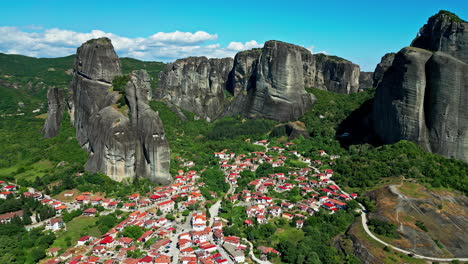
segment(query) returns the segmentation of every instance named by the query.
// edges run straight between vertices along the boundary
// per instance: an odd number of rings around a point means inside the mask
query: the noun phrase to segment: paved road
[[[365,212],[365,207],[361,204],[359,204],[362,209],[363,210],[359,210],[362,212],[361,217],[362,224],[365,231],[368,235],[378,242],[397,251],[407,255],[410,255],[415,258],[423,259],[431,261],[440,262],[450,262],[456,260],[464,262],[468,261],[468,258],[438,258],[430,257],[419,255],[409,251],[396,247],[385,242],[380,239],[373,234],[371,232],[368,227],[367,222],[367,216]]]
[[[257,263],[260,264],[270,264],[272,263],[268,261],[264,261],[259,259],[254,255],[253,251],[253,247],[252,243],[245,238],[241,238],[250,245],[250,250],[249,255],[252,259],[253,260]]]

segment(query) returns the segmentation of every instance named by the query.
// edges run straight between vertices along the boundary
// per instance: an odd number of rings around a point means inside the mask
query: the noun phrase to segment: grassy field
[[[0,168],[0,177],[6,177],[14,173],[17,180],[22,179],[32,181],[37,177],[42,177],[47,174],[50,170],[54,168],[54,163],[48,160],[42,160],[25,167],[20,166],[22,165],[16,165],[11,167],[5,168]]]
[[[51,247],[55,247],[66,248],[71,247],[67,243],[66,238],[70,236],[71,245],[74,245],[79,238],[85,235],[96,236],[94,237],[99,237],[101,234],[95,225],[99,218],[95,217],[79,216],[66,224],[66,230],[58,232],[56,241],[52,245]]]
[[[424,187],[419,184],[410,182],[404,182],[399,188],[400,192],[405,195],[408,196],[415,198],[429,198],[429,195],[425,192],[424,191]]]

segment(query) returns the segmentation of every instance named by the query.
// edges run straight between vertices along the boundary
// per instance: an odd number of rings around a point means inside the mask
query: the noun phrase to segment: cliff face
[[[373,72],[360,72],[359,79],[359,89],[364,89],[373,88]]]
[[[260,117],[283,121],[295,120],[301,116],[311,108],[314,101],[315,97],[305,91],[302,54],[308,51],[304,48],[294,45],[277,41],[268,41],[263,48],[256,62],[253,66],[249,66],[243,56],[236,56],[234,71],[233,76],[239,76],[248,77],[249,81],[245,82],[233,89],[237,95],[226,111],[224,115],[242,114],[252,118]],[[249,61],[255,62],[253,53],[247,53],[251,58]],[[242,68],[242,72],[235,72]],[[236,84],[242,83],[237,80]]]
[[[440,11],[439,13],[429,18],[427,24],[422,27],[418,35],[411,44],[411,46],[433,51],[440,51],[459,59],[465,63],[468,63],[468,23],[464,21],[454,14],[447,11]]]
[[[64,90],[62,90],[57,88],[53,88],[48,90],[48,95],[47,93],[48,101],[48,109],[47,118],[44,126],[42,130],[45,138],[50,138],[54,137],[58,135],[66,104],[65,101]]]
[[[233,65],[233,61],[231,58],[217,59],[208,59],[205,57],[188,57],[190,58],[180,59],[168,65],[166,70],[160,74],[160,85],[161,97],[167,100],[177,106],[194,113],[197,115],[210,120],[216,117],[223,109],[225,102],[225,96],[224,92],[229,73]]]
[[[86,171],[104,173],[113,179],[119,181],[136,177],[145,177],[162,184],[168,184],[171,180],[169,172],[169,147],[164,135],[164,130],[158,114],[149,108],[148,103],[151,96],[150,76],[144,71],[134,71],[125,87],[126,102],[129,110],[127,112],[119,108],[117,102],[122,95],[113,90],[112,82],[115,77],[121,75],[120,62],[109,39],[102,38],[88,41],[78,48],[74,69],[69,106],[76,132],[77,138],[82,146],[89,152],[88,160],[85,166]],[[54,109],[53,104],[49,109]]]
[[[175,105],[210,120],[224,115],[241,114],[252,117],[264,117],[284,121],[297,119],[310,108],[314,100],[312,95],[306,93],[304,88],[313,87],[340,93],[358,92],[360,71],[358,66],[341,58],[319,54],[314,55],[308,50],[302,47],[278,41],[267,41],[262,49],[254,49],[237,53],[233,61],[228,58],[220,60],[201,57],[192,57],[178,60],[169,66],[160,76],[161,80],[158,94],[158,98],[164,98]],[[228,91],[234,98],[225,98]]]
[[[459,32],[460,27],[468,28],[468,23],[453,21],[449,24],[447,14],[439,14],[430,18],[428,24],[423,27],[421,34],[413,41],[414,45],[430,48],[430,50],[414,47],[405,48],[396,54],[391,66],[385,72],[377,89],[373,113],[374,127],[377,134],[385,143],[393,143],[402,139],[414,141],[427,150],[448,157],[454,157],[468,162],[468,110],[466,106],[466,98],[468,98],[468,65],[463,61],[467,47],[460,45],[467,34]],[[447,28],[456,30],[456,34],[451,34],[450,42],[457,45],[451,46],[446,44]],[[430,40],[439,37],[437,46]],[[429,28],[435,32],[428,32]]]
[[[136,131],[135,164],[136,174],[152,180],[152,181],[164,184],[169,184],[171,179],[169,172],[170,151],[168,142],[165,136],[163,125],[158,113],[153,111],[148,104],[151,97],[151,92],[150,77],[146,71],[141,70],[132,72],[130,81],[126,84],[126,97],[129,104],[129,114],[131,117],[131,124],[133,131]]]
[[[373,74],[373,86],[374,88],[378,87],[385,73],[392,64],[395,57],[395,53],[387,53],[382,57],[381,62],[377,65],[375,70]]]
[[[322,54],[314,54],[308,68],[313,69],[310,74],[306,74],[305,79],[310,78],[310,86],[307,86],[339,93],[348,93],[346,94],[357,92],[359,88],[360,67],[359,66],[341,58],[333,56],[329,56]]]

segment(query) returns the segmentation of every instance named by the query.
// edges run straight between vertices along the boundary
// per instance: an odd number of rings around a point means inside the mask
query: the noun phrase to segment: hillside
[[[47,90],[52,87],[57,87],[63,89],[68,89],[72,78],[72,71],[75,55],[56,58],[36,58],[25,56],[0,53],[0,93],[3,95],[0,99],[0,114],[8,113],[8,114],[20,112],[30,112],[35,109],[41,109],[40,113],[47,112],[47,97]],[[159,72],[164,69],[166,63],[158,62],[146,62],[131,58],[121,58],[122,70],[122,74],[128,74],[132,71],[138,69],[146,69],[150,75],[154,78],[153,87],[157,87],[159,76]],[[24,107],[18,106],[20,102],[24,103]],[[25,108],[21,111],[16,110],[20,109]]]

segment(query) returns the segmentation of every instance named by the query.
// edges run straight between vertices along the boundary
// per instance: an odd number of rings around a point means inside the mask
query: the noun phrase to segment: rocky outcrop
[[[134,71],[130,76],[130,80],[125,87],[125,91],[115,91],[112,82],[116,76],[121,75],[120,63],[110,40],[106,38],[101,38],[88,41],[78,48],[74,69],[69,106],[72,121],[76,129],[77,139],[89,154],[85,169],[90,172],[101,172],[118,181],[131,180],[135,177],[143,177],[162,184],[168,184],[172,181],[169,172],[169,147],[164,132],[163,126],[158,114],[149,107],[148,103],[151,98],[150,76],[144,71]],[[128,111],[122,106],[123,100],[118,100],[125,95],[125,103],[128,107]]]
[[[468,66],[463,60],[466,49],[444,48],[446,39],[439,37],[440,45],[435,48],[449,52],[432,51],[414,47],[404,48],[395,55],[392,65],[384,74],[382,79],[377,88],[373,112],[374,128],[378,136],[386,143],[392,143],[404,139],[413,141],[419,144],[428,151],[442,155],[468,161],[468,110],[466,106],[466,98],[468,98]],[[439,14],[430,18],[428,24],[423,27],[421,35],[412,43],[433,49],[435,46],[425,46],[421,43],[433,43],[428,36],[440,36],[446,34],[447,16]],[[466,27],[467,23],[452,21],[450,28],[458,30],[461,24]],[[430,28],[436,31],[431,33],[427,32]],[[460,36],[456,34],[452,37]]]
[[[359,66],[338,57],[321,54],[313,54],[308,50],[302,47],[278,41],[267,41],[262,49],[253,49],[237,53],[233,62],[230,58],[222,59],[208,59],[204,57],[192,57],[178,60],[168,66],[166,70],[160,74],[160,86],[157,97],[166,99],[174,105],[210,120],[226,115],[241,114],[251,117],[262,117],[285,121],[296,119],[310,109],[313,101],[313,96],[305,92],[304,88],[314,87],[335,92],[346,93],[358,92],[359,86]]]
[[[381,59],[381,61],[376,67],[373,74],[373,86],[374,88],[378,87],[385,73],[392,64],[395,57],[395,53],[386,53]]]
[[[373,88],[373,72],[360,72],[359,79],[359,90],[370,89],[368,88]]]
[[[265,43],[258,61],[255,74],[256,78],[255,85],[235,99],[229,110],[231,114],[237,112],[253,118],[258,117],[262,117],[282,121],[296,120],[311,108],[314,101],[315,97],[305,91],[303,69],[302,53],[309,52],[304,48],[283,42],[275,41],[269,41]]]
[[[347,60],[334,56],[330,56],[321,53],[312,55],[312,60],[310,61],[304,60],[304,64],[310,64],[303,67],[310,69],[310,72],[305,72],[306,86],[339,93],[348,93],[346,94],[357,92],[359,88],[360,67]],[[307,80],[311,80],[308,83]]]
[[[251,49],[253,50],[242,51],[236,54],[234,59],[234,63],[233,68],[230,73],[227,85],[227,89],[232,95],[236,96],[243,91],[247,91],[254,87],[256,82],[256,74],[258,61],[261,53],[262,53],[262,49]]]
[[[48,96],[48,110],[47,117],[46,121],[42,130],[45,138],[51,138],[57,136],[59,132],[62,119],[66,104],[64,94],[64,90],[56,88],[52,88],[48,90],[47,98]]]
[[[142,70],[132,72],[130,81],[126,84],[126,97],[129,104],[129,114],[131,117],[131,124],[136,137],[135,156],[135,163],[136,175],[145,177],[155,182],[169,185],[171,178],[169,171],[170,163],[169,165],[170,157],[169,145],[164,133],[163,125],[158,113],[153,111],[148,104],[151,97],[151,92],[150,77],[146,71]]]
[[[299,121],[294,121],[296,122],[288,122],[288,123],[283,126],[285,126],[285,130],[288,137],[288,140],[293,140],[293,139],[301,137],[301,136],[307,139],[308,138],[310,138],[309,132],[307,130],[304,123],[303,123]]]
[[[468,63],[468,23],[449,11],[440,11],[439,13],[429,18],[428,22],[420,30],[418,35],[411,44],[411,46],[432,51],[440,51],[457,58],[465,63]]]
[[[229,74],[233,66],[233,58],[215,59],[208,59],[205,57],[191,57],[177,60],[173,63],[168,65],[165,71],[161,72],[160,77],[160,93],[159,97],[163,98],[179,107],[192,112],[201,117],[211,120],[221,113],[225,105],[225,89]]]

